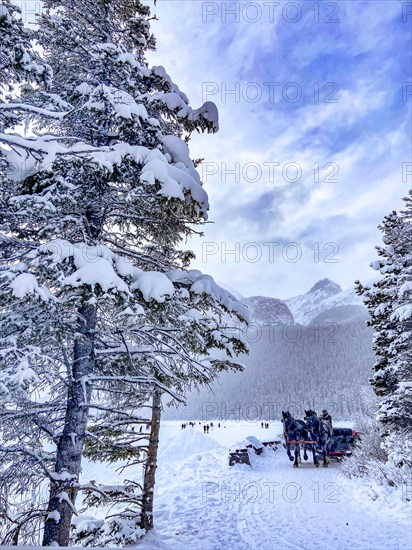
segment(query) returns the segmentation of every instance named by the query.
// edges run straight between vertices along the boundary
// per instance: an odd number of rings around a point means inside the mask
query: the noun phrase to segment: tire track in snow
[[[237,515],[230,504],[224,505],[220,489],[227,478],[227,449],[214,443],[215,450],[194,453],[181,463],[177,462],[164,468],[159,468],[157,487],[160,504],[157,508],[156,517],[156,528],[169,537],[175,537],[174,541],[168,541],[168,548],[181,550],[185,548],[211,550],[235,547],[239,550],[248,550],[248,546],[244,545],[237,529]],[[193,446],[198,442],[202,446],[205,436],[201,436],[202,440],[194,436]],[[175,477],[177,482],[172,482]],[[170,457],[170,451],[166,454]]]
[[[265,450],[264,455],[255,460],[255,467],[260,474],[256,482],[259,490],[255,491],[259,497],[250,501],[245,500],[239,519],[239,529],[244,539],[248,544],[250,548],[277,548],[299,550],[306,550],[305,542],[302,543],[301,536],[296,536],[296,517],[300,517],[295,508],[301,508],[298,500],[288,507],[288,514],[284,513],[286,503],[285,498],[294,501],[297,497],[300,488],[296,482],[296,470],[292,468],[292,464],[287,460],[285,471],[279,469],[279,462],[278,458],[280,450],[276,454],[270,450]],[[308,468],[309,464],[303,464],[299,472]]]
[[[271,499],[267,492],[254,502],[245,504],[239,515],[239,530],[243,538],[250,548],[270,550],[281,548],[289,549],[320,550],[332,548],[341,549],[384,550],[410,550],[410,539],[401,525],[394,529],[394,518],[377,516],[374,510],[374,503],[368,497],[361,501],[351,496],[342,484],[343,480],[339,476],[339,465],[333,461],[328,468],[315,469],[310,460],[295,470],[281,450],[272,457],[263,457],[259,466],[264,478],[278,484]]]
[[[182,434],[176,438],[176,447],[169,448],[159,467],[156,488],[156,528],[167,540],[167,550],[248,550],[324,550],[333,548],[337,550],[411,550],[411,539],[407,531],[407,514],[386,507],[385,503],[374,502],[362,494],[362,480],[355,484],[339,477],[340,464],[332,462],[328,468],[315,468],[310,459],[297,469],[293,468],[282,447],[275,452],[268,449],[260,457],[254,456],[252,467],[244,465],[228,466],[228,450],[226,445],[222,446],[195,430],[191,433]],[[353,496],[348,489],[355,489],[358,493]]]

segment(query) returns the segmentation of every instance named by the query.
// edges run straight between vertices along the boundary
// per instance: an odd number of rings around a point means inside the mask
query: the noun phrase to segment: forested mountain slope
[[[245,369],[243,373],[223,373],[211,388],[189,394],[187,406],[166,408],[164,418],[210,420],[215,418],[226,419],[272,420],[280,418],[281,409],[290,409],[294,414],[302,415],[304,408],[312,407],[318,410],[326,406],[335,419],[352,419],[356,416],[366,414],[372,395],[368,382],[374,362],[372,347],[372,330],[366,326],[367,311],[353,289],[342,290],[338,284],[328,279],[322,279],[305,294],[283,301],[271,297],[257,296],[241,299],[249,309],[251,322],[246,334],[251,354],[242,358]]]

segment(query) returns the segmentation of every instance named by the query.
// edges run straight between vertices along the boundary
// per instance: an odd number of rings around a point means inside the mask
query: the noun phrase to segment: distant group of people
[[[328,413],[327,409],[323,409],[321,414],[319,416],[320,419],[332,424],[332,416]],[[193,421],[189,421],[181,424],[181,429],[183,430],[187,428],[188,426],[193,427],[197,424]],[[204,433],[209,433],[210,429],[214,427],[213,421],[208,424],[204,424],[203,429]],[[270,425],[269,422],[261,422],[261,429],[269,429]],[[217,425],[218,428],[222,427],[220,421]],[[200,425],[202,424],[199,420],[198,424]]]
[[[182,430],[186,428],[187,428],[187,426],[195,427],[193,426],[195,426],[195,422],[189,421],[191,422],[183,423],[181,424],[181,428]]]
[[[205,433],[209,433],[209,430],[214,427],[213,421],[212,423],[211,421],[209,426],[209,424],[205,424],[203,427],[204,434]],[[217,426],[220,428],[220,421]]]
[[[203,429],[204,433],[209,433],[209,432],[214,426],[214,422],[209,422],[211,423],[203,424]],[[189,426],[194,428],[197,423],[193,421],[189,421],[191,422],[186,422],[181,424],[181,429],[183,430],[187,428]],[[217,425],[218,428],[222,427],[220,421]],[[202,422],[199,421],[198,424],[202,426]]]

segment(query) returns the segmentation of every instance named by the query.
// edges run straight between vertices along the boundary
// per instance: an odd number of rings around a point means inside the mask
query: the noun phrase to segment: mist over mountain
[[[309,407],[320,410],[326,406],[336,420],[352,419],[355,415],[366,415],[374,398],[368,382],[375,359],[372,349],[372,330],[366,326],[367,311],[353,289],[342,290],[338,284],[328,279],[322,279],[305,294],[282,301],[275,298],[257,296],[241,299],[249,309],[253,326],[246,334],[251,353],[241,359],[246,368],[243,373],[226,372],[221,374],[218,381],[210,387],[189,393],[187,406],[165,409],[165,418],[203,420],[221,419],[274,420],[279,418],[282,409],[290,409],[295,415],[302,415],[304,409]]]
[[[325,310],[319,314],[310,321],[309,326],[317,324],[336,323],[360,321],[365,324],[368,318],[368,314],[365,307],[360,305],[347,304],[349,305],[338,305]]]

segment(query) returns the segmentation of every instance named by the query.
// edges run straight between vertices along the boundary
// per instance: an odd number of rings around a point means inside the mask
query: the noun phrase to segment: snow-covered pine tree
[[[10,0],[2,0],[0,7],[0,83],[2,106],[2,115],[4,117],[6,108],[11,111],[12,107],[8,103],[13,104],[16,99],[20,102],[21,87],[24,92],[29,92],[41,84],[48,85],[51,81],[51,71],[49,67],[32,47],[33,32],[24,27],[21,17],[21,9]],[[12,118],[10,125],[14,125],[17,119],[11,114]],[[6,124],[3,119],[2,125]]]
[[[32,48],[31,41],[33,34],[30,30],[25,28],[21,19],[21,9],[9,0],[3,0],[0,6],[0,138],[3,143],[8,143],[11,148],[14,144],[12,139],[16,137],[6,132],[21,121],[15,110],[30,112],[34,107],[24,102],[24,98],[30,95],[40,87],[46,88],[51,83],[51,69]],[[0,176],[1,180],[11,173],[20,170],[21,158],[17,155],[15,164],[9,160],[7,164],[0,150]]]
[[[412,295],[412,192],[405,199],[406,208],[399,213],[394,211],[384,218],[383,222],[379,227],[383,233],[384,247],[377,247],[379,258],[370,265],[381,274],[379,280],[366,287],[357,280],[357,292],[362,295],[370,315],[369,325],[374,328],[374,351],[377,356],[374,375],[371,382],[377,395],[383,398],[379,404],[378,418],[384,425],[383,436],[404,431],[410,436],[412,430]],[[398,462],[411,459],[403,456]]]
[[[17,181],[24,174],[26,167],[42,158],[46,151],[43,140],[27,140],[18,132],[13,132],[14,126],[26,124],[29,113],[42,113],[42,116],[61,116],[49,108],[51,103],[46,90],[50,86],[52,73],[50,66],[42,60],[32,46],[33,33],[23,25],[20,8],[9,0],[3,0],[0,6],[0,227],[0,261],[4,267],[3,261],[13,255],[10,245],[12,241],[11,226],[12,221],[8,214],[9,201],[17,192]],[[35,456],[39,426],[28,428],[27,419],[32,412],[24,407],[20,412],[21,420],[20,433],[14,431],[8,421],[10,409],[7,404],[1,397],[8,393],[6,386],[10,381],[3,378],[4,357],[8,352],[7,341],[12,348],[14,335],[3,328],[9,313],[6,306],[0,308],[1,325],[0,384],[0,478],[0,543],[3,534],[9,529],[9,539],[5,541],[16,545],[21,534],[29,544],[36,541],[36,537],[32,538],[34,524],[38,526],[42,519],[42,511],[33,509],[32,494],[39,478],[44,478],[42,460],[32,460],[32,468],[28,471],[24,460],[9,467],[14,460],[9,460],[23,439],[32,458]],[[14,246],[14,252],[18,258],[23,249],[28,247],[22,237],[18,251]],[[19,375],[16,370],[14,380],[10,383],[17,389]],[[16,399],[21,404],[21,393],[17,392]],[[11,264],[17,265],[17,261],[12,260]]]
[[[386,246],[377,246],[379,259],[371,263],[372,268],[380,271],[384,276],[369,286],[365,286],[356,280],[357,294],[362,295],[371,319],[366,323],[374,329],[374,342],[373,349],[377,358],[374,368],[374,372],[371,382],[375,392],[380,397],[391,394],[396,386],[396,378],[392,368],[390,348],[392,342],[396,335],[397,327],[395,321],[391,319],[392,311],[392,303],[395,295],[397,282],[401,267],[397,261],[394,248],[399,241],[402,231],[402,226],[397,213],[394,211],[385,217],[379,228],[383,233],[383,241]]]
[[[110,541],[129,542],[139,537],[139,489],[133,481],[118,495],[78,482],[85,445],[91,458],[140,460],[145,448],[134,429],[143,420],[139,410],[154,391],[167,392],[179,399],[190,384],[207,382],[221,370],[240,367],[232,358],[246,348],[233,327],[247,315],[243,307],[209,277],[188,268],[192,253],[179,250],[182,240],[195,231],[191,228],[207,217],[207,197],[182,137],[184,131],[217,129],[217,110],[210,102],[195,111],[162,67],[148,68],[143,54],[155,45],[149,31],[149,9],[136,0],[47,0],[38,37],[55,77],[48,98],[65,112],[53,122],[45,121],[45,107],[32,108],[31,125],[38,135],[32,139],[15,138],[15,149],[42,151],[30,175],[19,182],[11,195],[2,188],[4,210],[0,283],[1,417],[2,422],[1,483],[17,493],[31,482],[41,489],[39,501],[14,529],[7,528],[6,542],[39,515],[45,517],[44,544],[67,545],[78,490],[88,488],[110,502],[126,502],[124,511],[99,533]],[[50,487],[49,499],[44,495],[45,479]],[[225,355],[212,355],[213,349],[224,350]],[[24,463],[24,476],[18,473]],[[6,147],[2,154],[12,155]]]
[[[404,198],[406,208],[398,213],[401,229],[398,240],[394,246],[394,262],[398,266],[395,292],[393,297],[390,320],[396,324],[396,331],[389,348],[391,365],[396,381],[396,389],[384,398],[380,408],[379,419],[391,429],[396,431],[406,429],[410,437],[412,430],[412,191],[410,191],[408,197]]]

